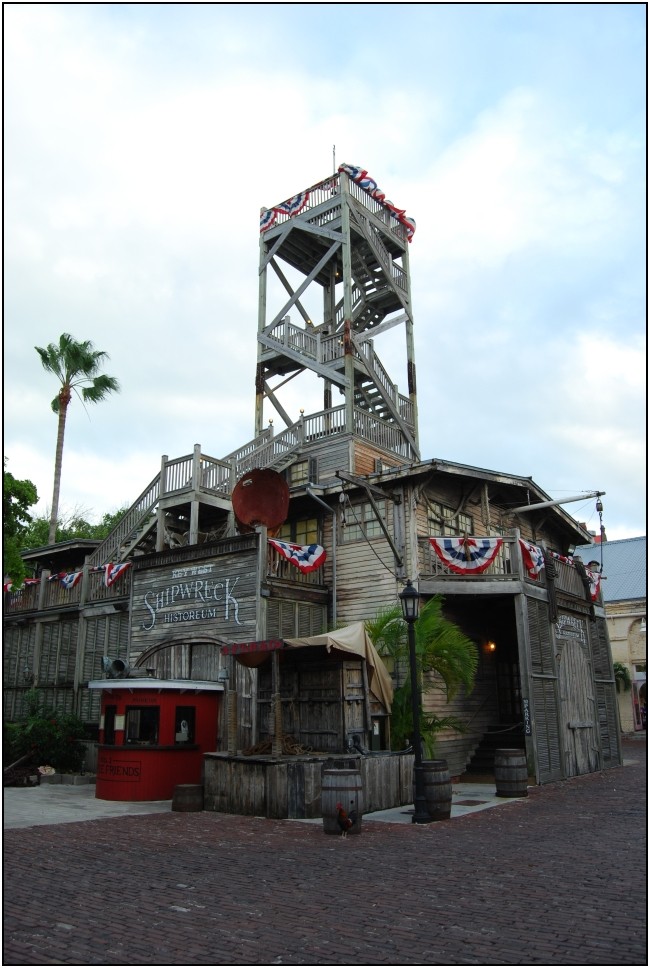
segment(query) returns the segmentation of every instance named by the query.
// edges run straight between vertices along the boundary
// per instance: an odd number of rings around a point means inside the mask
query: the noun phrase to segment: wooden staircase
[[[495,753],[497,749],[525,749],[525,739],[523,729],[523,722],[506,728],[501,724],[496,724],[486,732],[475,750],[470,761],[467,766],[466,773],[474,775],[487,774],[493,774],[494,768]]]

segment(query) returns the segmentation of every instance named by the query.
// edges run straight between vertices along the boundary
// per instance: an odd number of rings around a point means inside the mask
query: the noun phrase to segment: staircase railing
[[[154,510],[159,499],[161,477],[160,472],[137,499],[115,528],[95,550],[89,558],[89,563],[94,566],[111,561],[120,560],[119,551],[134,531],[141,525],[143,520]]]

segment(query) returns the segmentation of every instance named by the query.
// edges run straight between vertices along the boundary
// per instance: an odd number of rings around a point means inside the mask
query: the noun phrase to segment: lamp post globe
[[[404,619],[407,624],[411,689],[411,699],[413,726],[412,735],[414,754],[414,811],[412,822],[421,824],[433,822],[426,804],[420,728],[420,718],[421,700],[416,657],[415,632],[414,624],[417,620],[419,611],[419,594],[409,578],[404,589],[399,595]]]

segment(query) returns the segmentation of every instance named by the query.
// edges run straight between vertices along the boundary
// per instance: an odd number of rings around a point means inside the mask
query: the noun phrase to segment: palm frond
[[[402,655],[406,642],[406,627],[402,615],[401,606],[395,605],[382,608],[374,618],[365,622],[366,631],[380,655],[389,656],[395,659]]]

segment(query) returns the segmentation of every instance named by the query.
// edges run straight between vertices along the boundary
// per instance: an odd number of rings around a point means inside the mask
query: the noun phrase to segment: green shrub
[[[29,714],[25,722],[5,724],[4,743],[5,764],[10,764],[27,755],[35,766],[48,765],[53,767],[59,772],[78,772],[81,766],[87,749],[84,744],[85,730],[83,722],[76,716],[55,710],[47,711],[41,708],[40,698],[35,690],[30,690],[28,701]]]

